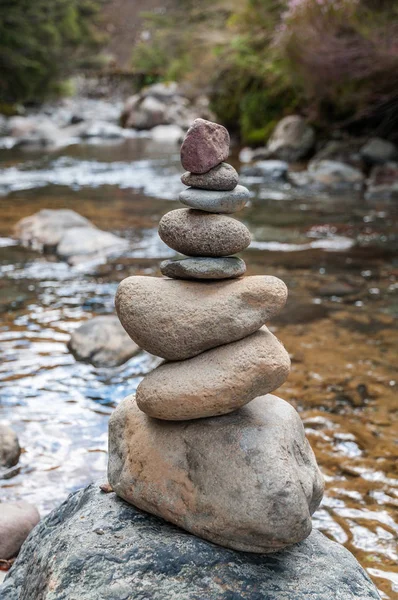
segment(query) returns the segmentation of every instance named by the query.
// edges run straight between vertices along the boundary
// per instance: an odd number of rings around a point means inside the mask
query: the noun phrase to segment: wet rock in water
[[[72,210],[66,209],[42,209],[36,213],[19,221],[14,228],[14,237],[23,245],[38,250],[52,250],[57,246],[67,230],[71,228],[77,229],[78,228],[94,228],[94,225],[87,219]]]
[[[312,159],[313,162],[317,162],[323,160],[328,160],[346,164],[358,169],[362,170],[364,166],[364,161],[361,155],[360,150],[364,140],[353,138],[345,138],[347,139],[335,140],[330,140],[318,150]]]
[[[91,123],[85,124],[79,129],[79,135],[81,139],[90,139],[94,138],[109,139],[109,140],[116,139],[125,138],[125,132],[122,128],[115,124],[107,122],[100,122],[96,121]]]
[[[204,174],[228,158],[230,139],[228,131],[222,125],[202,119],[195,119],[188,131],[181,147],[181,163],[186,170],[192,173]]]
[[[361,148],[360,152],[365,161],[372,164],[381,164],[396,160],[398,157],[398,147],[390,141],[375,137],[377,138],[372,138]]]
[[[85,322],[72,333],[71,338],[68,344],[69,349],[77,360],[88,362],[97,367],[113,367],[118,366],[124,363],[140,351],[140,348],[133,342],[124,329],[116,315],[105,315],[92,318]]]
[[[242,276],[246,270],[245,262],[241,259],[236,257],[222,257],[218,258],[206,257],[194,257],[173,260],[172,259],[163,261],[160,265],[160,269],[163,275],[177,279],[185,279],[214,280],[234,278]]]
[[[184,130],[178,125],[171,124],[169,125],[159,125],[155,127],[151,130],[151,134],[152,138],[158,142],[163,143],[176,143],[181,142],[184,136]]]
[[[71,264],[77,264],[83,261],[90,260],[101,260],[113,255],[119,254],[126,250],[129,246],[128,241],[108,232],[91,227],[86,229],[78,228],[70,228],[65,232],[56,249],[57,256]]]
[[[17,435],[11,428],[4,424],[0,424],[0,467],[5,467],[7,468],[15,466],[18,463],[21,451]]]
[[[217,546],[187,533],[126,503],[114,494],[105,494],[94,484],[71,495],[66,502],[42,520],[22,549],[17,560],[0,589],[1,600],[75,600],[150,598],[154,600],[225,600],[235,598],[251,600],[292,600],[312,600],[331,600],[331,593],[340,600],[381,600],[376,589],[366,573],[348,550],[314,530],[305,541],[271,556],[239,552]],[[102,524],[104,535],[97,535],[98,522]]]
[[[251,235],[246,226],[233,218],[217,214],[211,214],[191,209],[175,209],[163,216],[159,223],[159,236],[169,247],[182,254],[190,256],[202,256],[219,257],[232,255],[247,248],[251,242]]]
[[[311,533],[311,515],[317,508],[323,495],[323,481],[297,412],[286,402],[275,396],[268,395],[257,398],[239,410],[224,416],[185,422],[184,427],[178,422],[151,419],[139,410],[132,395],[126,398],[112,414],[109,426],[109,454],[108,479],[114,491],[121,497],[142,509],[165,519],[200,537],[230,548],[251,552],[274,552],[303,539]]]
[[[130,336],[142,349],[168,360],[184,360],[211,348],[232,342],[247,336],[256,331],[283,308],[287,297],[287,289],[284,283],[276,277],[268,276],[253,276],[240,279],[204,283],[154,277],[133,276],[123,280],[118,287],[115,302],[119,319]]]
[[[149,416],[167,420],[185,420],[222,415],[242,407],[256,397],[276,390],[288,377],[290,366],[289,356],[283,346],[267,328],[263,327],[258,331],[243,339],[208,351],[181,362],[177,361],[163,364],[147,375],[138,387],[136,397],[138,407]]]
[[[279,122],[268,140],[267,148],[271,156],[289,162],[294,162],[306,156],[313,147],[315,143],[315,133],[312,127],[308,125],[306,121],[301,116],[293,115],[284,118]]]
[[[227,191],[232,190],[238,185],[239,177],[237,172],[230,164],[223,162],[218,165],[206,173],[202,174],[197,174],[189,172],[185,172],[181,177],[182,184],[195,188],[207,190]]]
[[[215,213],[230,214],[235,213],[243,209],[247,202],[250,196],[249,190],[245,186],[238,185],[231,191],[214,191],[198,189],[191,187],[185,190],[179,194],[179,198],[180,202],[191,208],[207,212]]]
[[[245,176],[254,177],[261,177],[264,181],[271,180],[271,181],[278,180],[286,180],[288,169],[288,163],[280,160],[262,160],[246,166],[241,169],[241,174]]]
[[[125,119],[125,126],[138,129],[150,129],[158,125],[165,124],[166,122],[166,106],[164,102],[152,96],[146,96],[138,105],[134,107]]]
[[[368,182],[368,187],[365,194],[365,198],[368,200],[388,200],[398,198],[398,162],[389,162],[385,164],[376,166],[372,169]]]
[[[337,281],[324,285],[319,288],[319,296],[336,296],[340,297],[349,296],[358,293],[359,289],[345,282]]]
[[[31,531],[40,520],[40,516],[35,506],[26,502],[14,502],[0,503],[0,559],[9,559],[13,557],[17,554],[23,543]]]
[[[328,160],[318,160],[309,162],[308,169],[308,174],[310,178],[310,182],[327,189],[328,188],[334,190],[354,188],[359,189],[363,186],[364,180],[364,175],[360,170],[340,162]]]

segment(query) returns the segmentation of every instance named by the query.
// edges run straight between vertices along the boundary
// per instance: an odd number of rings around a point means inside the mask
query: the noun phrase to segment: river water
[[[143,352],[119,368],[99,369],[74,361],[66,346],[71,331],[90,316],[113,312],[113,297],[119,281],[131,274],[159,275],[159,260],[174,254],[156,237],[157,222],[164,213],[179,206],[175,199],[182,188],[177,148],[139,137],[112,145],[75,145],[52,154],[7,150],[0,153],[0,420],[9,423],[18,433],[24,451],[18,466],[0,474],[0,500],[24,499],[36,504],[44,515],[73,491],[95,479],[106,481],[107,419],[120,400],[135,389],[144,374],[154,367],[154,359]],[[255,178],[241,178],[254,194],[249,207],[239,216],[253,232],[254,244],[243,254],[250,274],[273,274],[285,280],[291,293],[286,309],[270,326],[292,355],[292,373],[277,393],[294,405],[300,413],[326,481],[326,493],[321,507],[314,516],[314,526],[352,551],[376,583],[383,598],[398,598],[397,376],[394,363],[398,336],[393,322],[397,312],[396,207],[393,203],[365,201],[359,193],[331,196],[294,191],[288,184],[267,184]],[[15,222],[43,208],[70,208],[90,219],[100,228],[116,233],[132,241],[132,251],[105,264],[70,266],[16,245],[11,236]]]

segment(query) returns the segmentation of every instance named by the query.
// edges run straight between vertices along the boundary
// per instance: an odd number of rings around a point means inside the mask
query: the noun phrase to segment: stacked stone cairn
[[[188,257],[164,261],[161,265],[162,277],[132,276],[121,282],[116,295],[116,307],[120,321],[132,339],[143,349],[166,360],[143,379],[134,395],[127,397],[111,416],[109,430],[109,482],[116,494],[143,510],[163,518],[200,537],[232,549],[261,553],[274,552],[305,539],[311,531],[311,515],[319,505],[323,492],[323,481],[297,412],[286,401],[270,394],[286,380],[290,366],[289,354],[265,324],[284,307],[288,288],[274,276],[242,276],[246,269],[244,261],[231,255],[245,249],[251,242],[250,232],[243,224],[229,215],[243,209],[249,197],[249,191],[238,183],[238,175],[232,166],[224,162],[229,156],[229,133],[221,125],[196,118],[181,146],[181,162],[187,172],[182,177],[183,184],[191,186],[180,194],[180,201],[188,207],[170,211],[160,220],[159,235],[166,244]]]

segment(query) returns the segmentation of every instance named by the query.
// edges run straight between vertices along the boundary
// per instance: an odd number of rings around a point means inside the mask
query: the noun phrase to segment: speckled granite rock
[[[96,484],[76,492],[39,524],[24,545],[17,560],[0,589],[1,600],[164,600],[310,600],[380,600],[378,593],[367,575],[352,555],[343,547],[314,530],[304,542],[272,555],[251,554],[225,549],[188,534],[156,517],[147,514],[126,503],[115,495],[102,493]]]
[[[205,173],[227,159],[229,154],[230,137],[228,132],[222,125],[199,118],[196,119],[188,130],[181,147],[181,162],[184,168],[190,172],[200,174]]]
[[[246,271],[246,264],[242,259],[235,257],[221,257],[217,258],[207,257],[193,257],[174,260],[171,259],[163,261],[160,265],[160,269],[163,275],[171,278],[192,280],[216,280],[241,277]]]
[[[181,180],[184,185],[207,190],[215,190],[224,191],[233,190],[238,183],[239,177],[237,172],[230,164],[223,162],[218,165],[206,173],[200,174],[186,172],[181,176]]]
[[[209,256],[213,257],[228,256],[240,252],[248,247],[251,242],[250,232],[244,224],[226,215],[213,214],[191,209],[175,209],[163,216],[159,223],[159,236],[167,245],[179,253],[191,256]]]
[[[167,362],[148,374],[138,386],[136,397],[138,407],[149,416],[169,420],[185,420],[226,414],[243,406],[258,396],[272,392],[285,382],[290,370],[290,358],[283,346],[265,326],[260,330],[241,340],[212,349],[184,361]]]
[[[247,202],[250,196],[249,190],[245,186],[238,185],[231,191],[214,191],[198,189],[191,187],[183,191],[179,195],[180,202],[191,208],[212,213],[216,213],[233,214],[243,209]]]
[[[238,279],[204,283],[143,276],[133,276],[123,280],[119,285],[115,299],[116,309],[121,323],[130,336],[142,349],[168,360],[184,360],[211,348],[232,342],[247,336],[256,331],[283,308],[287,298],[287,287],[280,279],[270,276],[254,276]]]

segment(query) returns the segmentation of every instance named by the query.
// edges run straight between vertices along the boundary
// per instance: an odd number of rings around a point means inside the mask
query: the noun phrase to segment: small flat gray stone
[[[246,264],[242,259],[235,257],[223,257],[219,258],[203,257],[188,258],[173,260],[166,260],[161,263],[160,268],[163,275],[176,279],[198,279],[215,280],[232,278],[236,278],[243,275],[246,270]]]
[[[180,193],[179,199],[182,203],[191,208],[208,212],[229,214],[237,212],[243,209],[247,202],[250,196],[249,190],[243,186],[239,185],[230,191],[214,191],[198,189],[191,187]]]
[[[237,185],[239,180],[239,176],[236,170],[230,165],[227,163],[223,162],[206,173],[202,174],[197,174],[189,172],[185,172],[181,177],[181,180],[184,185],[200,189],[220,191],[229,191],[234,189]]]

